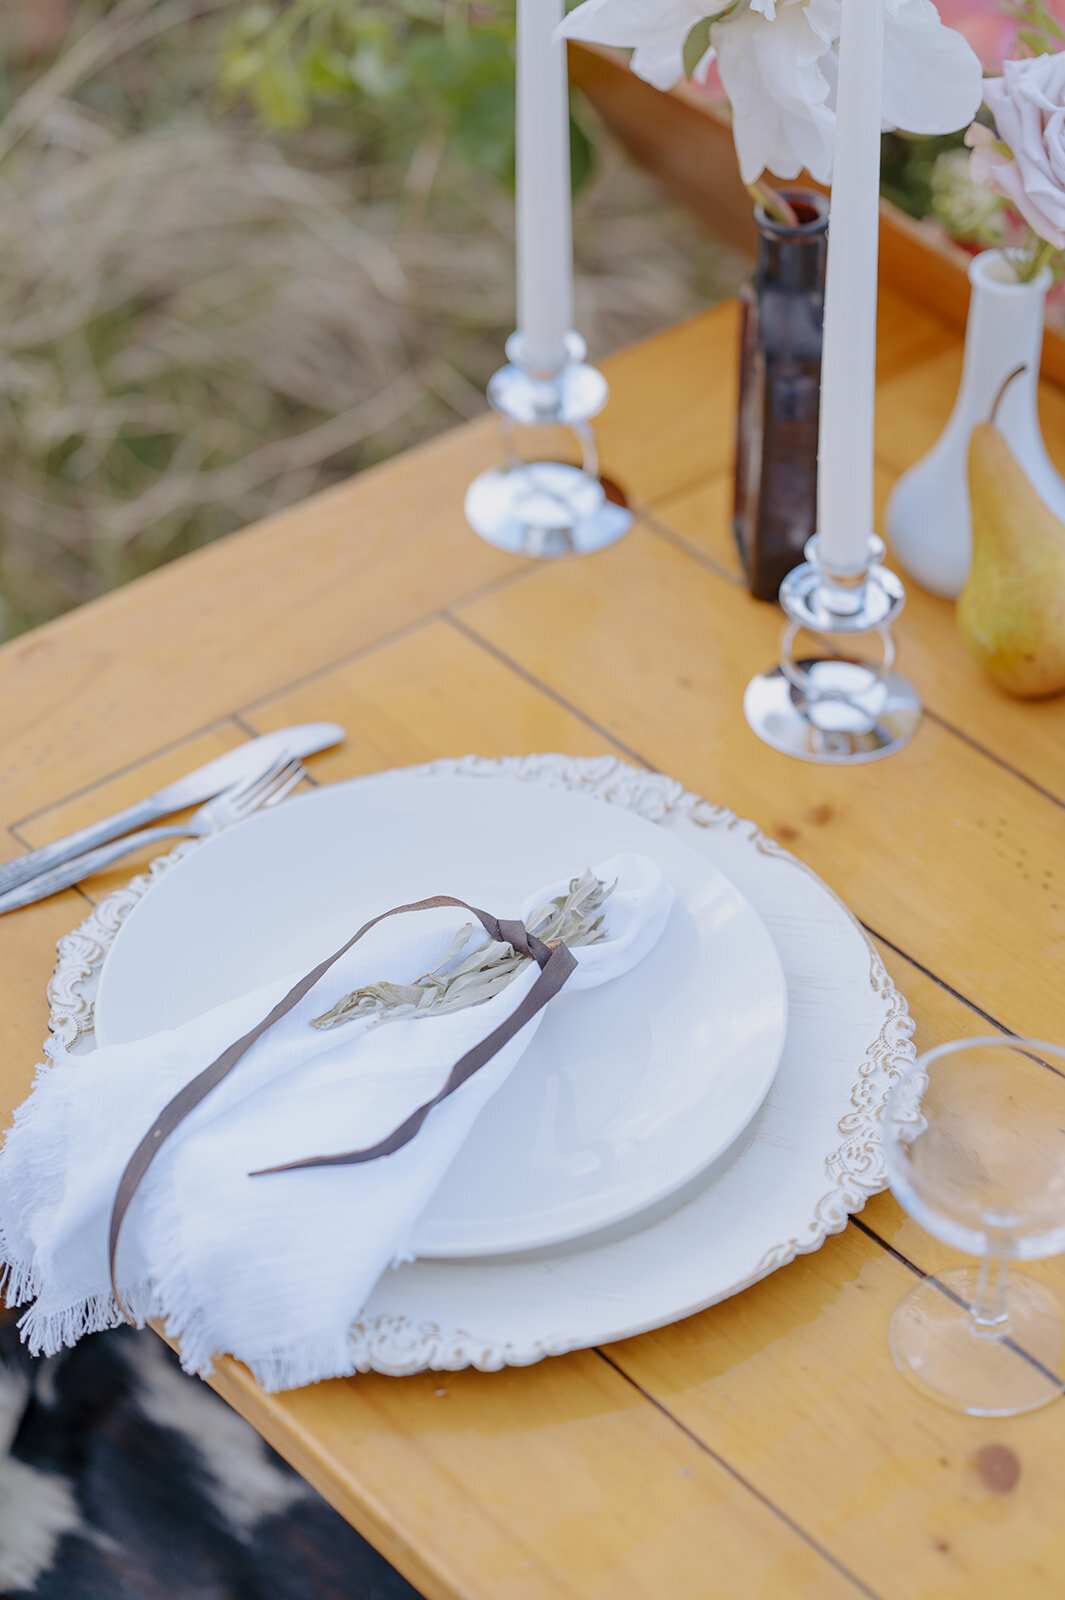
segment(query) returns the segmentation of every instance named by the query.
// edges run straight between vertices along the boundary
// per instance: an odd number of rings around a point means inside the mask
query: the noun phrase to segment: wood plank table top
[[[736,324],[731,304],[620,355],[607,365],[613,396],[599,428],[605,469],[625,485],[640,510],[633,532],[607,553],[563,564],[528,564],[480,544],[462,520],[464,487],[497,454],[494,425],[480,420],[7,645],[0,653],[0,857],[106,813],[253,734],[299,720],[336,719],[349,729],[346,745],[312,761],[322,783],[446,754],[611,753],[661,769],[785,841],[837,890],[870,930],[916,1019],[918,1046],[997,1027],[1065,1040],[1065,700],[1021,705],[987,685],[961,647],[949,606],[912,588],[897,632],[902,667],[925,695],[926,719],[910,747],[882,763],[843,771],[804,765],[770,751],[749,734],[740,708],[746,680],[777,657],[780,613],[750,600],[740,582],[728,524]],[[233,1362],[218,1368],[216,1388],[432,1600],[777,1600],[782,1597],[972,1600],[1065,1593],[1065,1404],[1008,1422],[959,1418],[919,1398],[894,1371],[886,1342],[889,1311],[916,1276],[953,1259],[882,1194],[841,1234],[731,1301],[664,1331],[514,1371],[352,1379],[267,1398]],[[882,293],[877,473],[881,502],[894,476],[928,447],[950,410],[962,359],[957,334],[892,289]],[[73,890],[0,922],[0,1105],[5,1119],[28,1091],[46,1020],[45,988],[57,939],[85,915],[87,894]],[[1045,388],[1042,419],[1052,453],[1065,465],[1065,394]],[[87,886],[93,900],[130,876],[129,863]],[[1032,1269],[1065,1294],[1065,1262]]]

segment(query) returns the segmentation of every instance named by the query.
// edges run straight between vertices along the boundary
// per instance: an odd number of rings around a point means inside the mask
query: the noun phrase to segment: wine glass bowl
[[[1047,1043],[997,1036],[956,1041],[926,1053],[895,1086],[884,1109],[883,1138],[886,1169],[895,1198],[927,1231],[950,1246],[980,1258],[980,1268],[961,1268],[922,1281],[904,1298],[891,1319],[891,1347],[898,1368],[923,1391],[955,1409],[978,1415],[1010,1415],[1046,1404],[1065,1388],[1065,1321],[1055,1297],[1041,1284],[1011,1270],[1011,1263],[1065,1253],[1065,1050]]]

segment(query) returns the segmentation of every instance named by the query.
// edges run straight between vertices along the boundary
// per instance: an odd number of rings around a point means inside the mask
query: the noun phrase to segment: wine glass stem
[[[1002,1252],[984,1256],[981,1261],[977,1286],[971,1309],[974,1331],[981,1337],[1000,1340],[1004,1335],[1008,1324],[1007,1291],[1010,1258]]]

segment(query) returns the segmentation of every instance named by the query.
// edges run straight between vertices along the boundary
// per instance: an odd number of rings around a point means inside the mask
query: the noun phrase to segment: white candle
[[[565,43],[553,36],[564,15],[563,0],[517,0],[517,74],[516,139],[517,223],[516,227],[518,328],[524,340],[526,358],[534,368],[553,372],[565,359],[564,339],[573,322],[573,287],[568,90]]]
[[[884,0],[842,0],[834,165],[827,258],[819,445],[818,523],[821,559],[832,572],[844,573],[862,570],[868,561],[868,539],[873,530],[873,483],[876,329]]]

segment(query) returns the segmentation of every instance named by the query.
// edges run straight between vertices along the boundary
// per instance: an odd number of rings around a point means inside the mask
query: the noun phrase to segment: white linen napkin
[[[213,1355],[228,1351],[246,1363],[270,1392],[353,1372],[348,1331],[384,1269],[404,1259],[412,1229],[482,1110],[532,1040],[543,1011],[452,1096],[434,1109],[411,1144],[371,1163],[249,1177],[256,1168],[374,1145],[442,1087],[454,1063],[512,1014],[540,974],[534,962],[490,1001],[455,1013],[374,1024],[359,1020],[325,1032],[308,1025],[348,991],[383,978],[409,983],[439,964],[468,914],[436,908],[383,921],[333,967],[298,1005],[255,1043],[235,1068],[163,1143],[128,1210],[119,1244],[116,1279],[122,1301],[137,1321],[162,1316],[188,1371],[209,1372]],[[124,1319],[111,1291],[107,1231],[116,1190],[133,1150],[175,1093],[269,1012],[302,973],[215,1008],[174,1030],[83,1056],[62,1055],[42,1070],[0,1153],[0,1259],[7,1268],[9,1303],[35,1300],[18,1325],[31,1351],[46,1354]],[[597,878],[618,884],[605,907],[606,939],[573,952],[578,962],[564,995],[622,976],[646,956],[663,933],[675,896],[655,864],[645,857],[624,854],[594,868]],[[567,890],[568,878],[530,895],[521,917]]]

